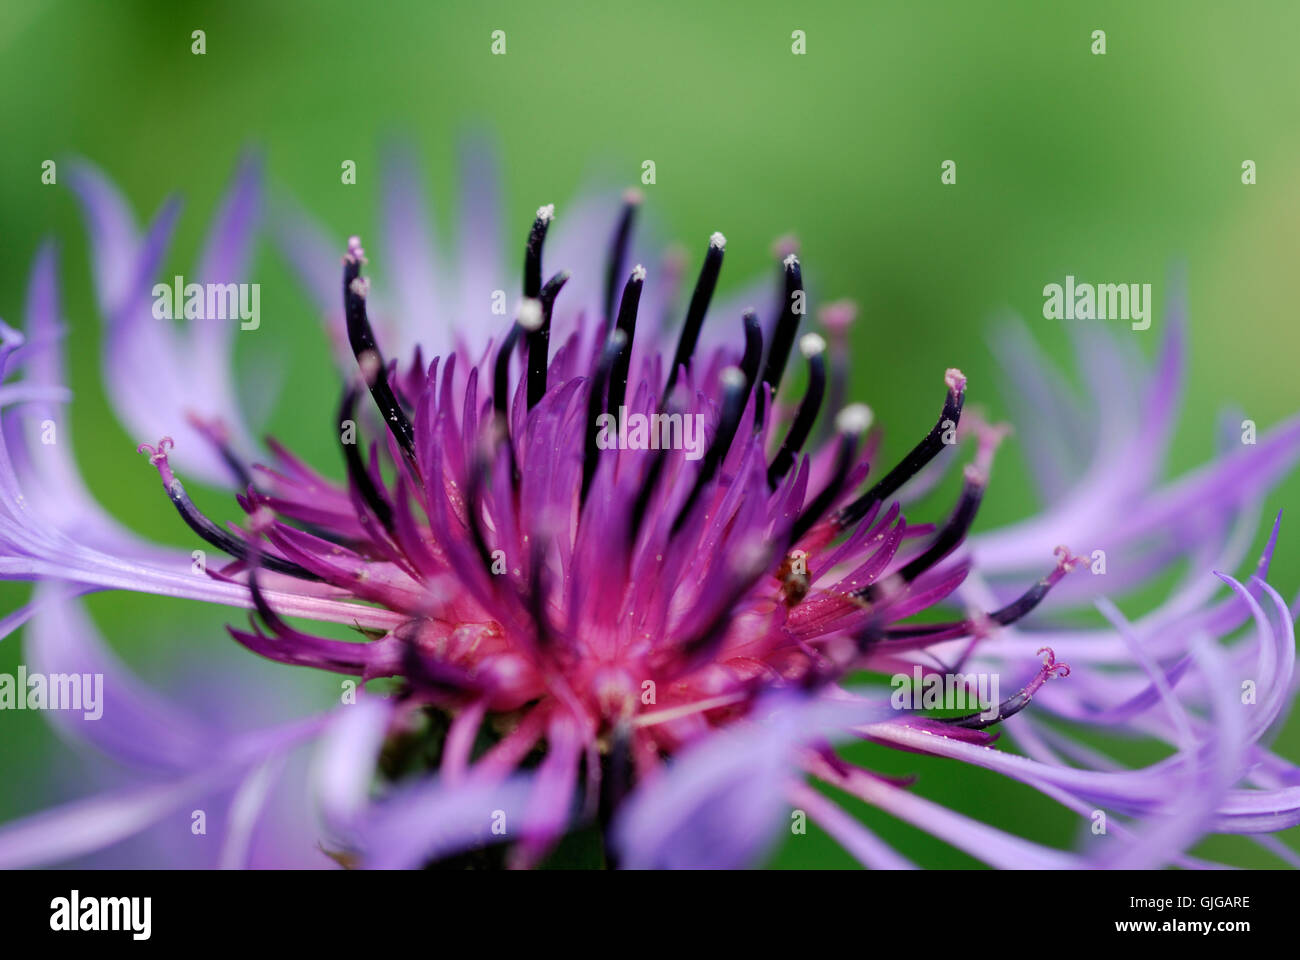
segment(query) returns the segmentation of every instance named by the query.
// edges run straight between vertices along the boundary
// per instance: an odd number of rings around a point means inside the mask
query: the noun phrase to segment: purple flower
[[[491,155],[475,145],[468,155],[460,256],[442,257],[423,220],[415,163],[400,153],[391,166],[373,291],[361,241],[332,245],[304,213],[282,202],[272,219],[275,235],[316,300],[343,364],[336,422],[346,480],[335,483],[273,440],[260,451],[240,413],[230,362],[233,322],[155,320],[147,299],[176,215],[169,204],[141,240],[124,203],[98,173],[79,171],[108,335],[104,369],[117,415],[134,431],[198,549],[226,557],[210,566],[128,535],[90,499],[66,446],[40,443],[67,398],[60,366],[54,257],[45,250],[34,269],[25,336],[5,329],[4,454],[0,462],[0,573],[41,582],[31,604],[5,619],[6,634],[35,614],[28,655],[50,673],[104,661],[99,643],[76,613],[77,593],[125,588],[251,608],[250,623],[229,633],[261,657],[379,684],[324,715],[230,736],[170,717],[172,709],[110,664],[104,725],[77,724],[80,739],[164,771],[162,778],[0,828],[0,866],[65,860],[121,839],[202,795],[238,786],[235,850],[257,823],[270,772],[303,742],[317,739],[312,782],[323,847],[342,862],[381,867],[541,863],[569,832],[598,833],[608,862],[631,867],[729,867],[757,863],[793,818],[810,817],[867,866],[911,865],[810,782],[834,786],[997,867],[1202,865],[1186,852],[1208,832],[1262,834],[1300,823],[1300,771],[1265,745],[1292,699],[1295,614],[1266,581],[1279,524],[1250,578],[1235,580],[1268,490],[1300,456],[1300,420],[1292,420],[1172,484],[1161,479],[1183,368],[1181,305],[1171,311],[1154,370],[1099,327],[1076,333],[1088,398],[1080,404],[1020,330],[998,341],[1045,509],[1015,527],[970,535],[1005,430],[964,409],[968,381],[955,367],[935,376],[939,416],[899,464],[880,464],[868,408],[845,405],[851,304],[828,304],[812,332],[798,252],[782,246],[778,307],[767,319],[737,303],[713,303],[727,240],[714,233],[679,324],[674,264],[638,246],[639,195],[539,207],[526,236],[522,280],[500,263]],[[1074,850],[1049,849],[939,806],[908,785],[848,763],[834,747],[852,738],[991,768],[1039,790],[1079,816],[1085,837]],[[260,215],[258,165],[243,163],[197,270],[201,283],[235,283],[243,274]],[[954,716],[923,699],[900,710],[889,688],[860,672],[920,679],[913,693],[980,676],[1002,693]],[[1104,756],[1077,735],[1113,731],[1168,745],[1164,760],[1132,769]],[[949,515],[915,524],[902,511],[964,460],[961,490]],[[231,487],[247,519],[223,529],[184,488],[189,476]],[[1157,608],[1130,623],[1116,601],[1185,561],[1187,573]],[[355,628],[350,640],[291,622],[290,617]],[[1070,611],[1094,607],[1109,626],[1077,627]],[[76,627],[53,634],[36,628],[50,615]],[[1022,752],[992,746],[1004,731]]]

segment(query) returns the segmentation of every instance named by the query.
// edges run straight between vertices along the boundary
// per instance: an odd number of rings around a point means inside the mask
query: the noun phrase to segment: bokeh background
[[[667,236],[695,250],[713,229],[729,236],[723,292],[772,267],[771,240],[793,231],[815,292],[859,301],[852,389],[887,427],[885,456],[898,454],[932,423],[942,369],[959,364],[971,379],[971,399],[1005,416],[989,334],[1003,313],[1023,315],[1050,355],[1069,356],[1061,325],[1041,320],[1042,287],[1067,275],[1153,283],[1160,309],[1172,269],[1186,269],[1190,310],[1191,376],[1172,467],[1185,469],[1210,455],[1218,412],[1234,405],[1264,428],[1298,409],[1295,263],[1300,215],[1300,72],[1294,50],[1300,4],[1279,2],[848,2],[711,4],[693,0],[570,2],[34,2],[0,4],[0,239],[0,316],[19,322],[28,270],[40,241],[57,237],[67,320],[77,458],[100,502],[139,532],[179,546],[190,542],[135,444],[108,412],[99,371],[101,331],[90,287],[85,229],[68,188],[40,184],[41,162],[87,157],[118,182],[143,220],[177,191],[187,203],[167,270],[188,268],[240,152],[261,148],[273,191],[291,193],[342,237],[375,227],[380,154],[396,135],[419,146],[436,217],[446,229],[455,210],[456,145],[467,133],[488,134],[500,143],[510,221],[522,237],[539,202],[565,203],[589,177],[637,184],[644,159],[656,161],[658,182],[643,189]],[[230,706],[270,695],[306,710],[336,702],[335,681],[261,661],[234,647],[221,626],[243,615],[154,597],[100,594],[87,607],[115,650],[147,679],[168,690],[228,670]],[[330,422],[337,387],[317,318],[276,252],[262,242],[251,279],[262,283],[262,330],[236,338],[250,399],[278,387],[278,403],[250,402],[249,420],[292,444],[328,473],[340,475]],[[883,750],[863,757],[883,770],[918,774],[917,791],[1042,842],[1071,844],[1079,825],[1040,795],[984,772]],[[0,717],[0,822],[105,781],[30,712]],[[1036,507],[1013,441],[1000,461],[979,528],[1020,518]],[[859,806],[862,817],[907,855],[927,866],[975,865],[928,837]],[[784,867],[845,866],[852,862],[815,829],[786,841],[772,862]],[[1300,587],[1296,518],[1285,529],[1272,580],[1288,598]],[[1247,841],[1209,840],[1197,852],[1244,865],[1278,864]],[[21,635],[0,643],[0,672],[21,663]],[[1269,510],[1298,503],[1295,477],[1268,498]],[[1290,758],[1300,753],[1300,725],[1292,721],[1277,745]],[[0,614],[17,607],[27,588],[0,586]],[[494,29],[507,31],[507,56],[488,54]],[[356,186],[340,184],[341,160],[358,162]],[[940,185],[940,163],[957,161],[957,185]],[[206,30],[207,54],[191,55],[191,30]],[[1106,30],[1107,55],[1090,54],[1092,30]],[[791,55],[792,30],[806,31],[807,55]],[[1241,184],[1241,162],[1256,161],[1258,184]],[[1151,354],[1161,327],[1159,317],[1140,345]]]

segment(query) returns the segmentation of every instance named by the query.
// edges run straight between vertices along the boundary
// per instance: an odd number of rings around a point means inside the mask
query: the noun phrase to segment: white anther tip
[[[802,336],[799,341],[799,349],[804,357],[810,359],[823,353],[827,348],[827,344],[824,338],[817,333],[811,332]]]
[[[848,405],[841,410],[836,417],[835,424],[837,432],[845,434],[860,434],[870,428],[874,418],[873,411],[866,404],[856,403]]]
[[[525,298],[520,302],[517,321],[524,330],[533,331],[540,329],[543,323],[543,312],[541,302],[534,298]]]
[[[719,375],[720,381],[723,387],[729,389],[739,389],[744,387],[746,382],[746,377],[743,371],[739,368],[735,366],[730,366],[723,369]]]

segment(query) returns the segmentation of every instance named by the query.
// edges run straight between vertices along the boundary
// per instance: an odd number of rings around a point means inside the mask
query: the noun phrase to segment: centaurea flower
[[[330,852],[344,863],[411,868],[468,856],[520,867],[539,864],[570,830],[598,830],[609,862],[638,868],[753,864],[776,839],[786,808],[796,805],[870,867],[910,864],[804,780],[833,785],[997,867],[1198,865],[1186,852],[1206,832],[1262,833],[1300,823],[1300,771],[1262,745],[1293,695],[1294,614],[1265,580],[1278,528],[1247,584],[1219,572],[1238,566],[1263,495],[1300,453],[1300,420],[1168,487],[1158,486],[1182,368],[1181,310],[1172,310],[1154,376],[1103,332],[1081,336],[1080,357],[1100,413],[1093,431],[1024,338],[1007,347],[1008,381],[1027,395],[1025,437],[1069,430],[1076,441],[1031,449],[1049,509],[1017,527],[969,537],[1004,430],[964,411],[968,381],[956,367],[935,375],[938,417],[899,464],[879,465],[867,407],[826,408],[826,398],[845,398],[847,305],[827,308],[824,337],[809,329],[800,256],[782,248],[779,305],[770,317],[713,301],[727,245],[721,233],[710,236],[679,330],[664,322],[675,301],[635,246],[638,194],[551,241],[564,207],[540,206],[528,230],[512,320],[492,312],[508,272],[495,261],[491,192],[478,162],[467,196],[466,256],[452,266],[434,252],[410,163],[399,162],[385,204],[391,282],[371,290],[367,254],[356,236],[341,244],[342,270],[326,277],[327,247],[302,215],[278,218],[279,237],[315,295],[345,361],[337,418],[345,483],[334,483],[273,440],[261,459],[237,413],[229,368],[229,328],[144,329],[141,283],[159,263],[175,213],[169,207],[141,241],[107,182],[87,170],[78,177],[95,245],[99,296],[110,330],[106,374],[124,423],[158,428],[140,445],[199,548],[227,554],[226,565],[194,574],[188,559],[124,536],[87,496],[69,458],[53,474],[34,448],[31,417],[60,403],[52,260],[42,257],[34,277],[23,379],[11,384],[0,476],[0,570],[7,576],[70,583],[71,590],[132,589],[252,607],[250,626],[229,633],[263,658],[393,685],[391,697],[368,691],[327,715],[228,743],[167,787],[113,799],[105,831],[80,834],[81,849],[108,842],[319,734],[316,787]],[[1055,851],[972,820],[837,755],[834,744],[850,737],[984,765],[1037,788],[1089,822],[1098,810],[1114,817],[1104,845]],[[878,688],[848,685],[851,673],[910,673],[918,663],[926,673],[989,671],[1011,680],[991,712],[942,717],[893,709]],[[254,228],[258,175],[249,160],[219,218],[201,276],[238,277]],[[1176,751],[1150,767],[1123,769],[1030,715],[1040,711],[1083,727],[1141,733]],[[0,864],[30,863],[72,856],[59,811],[0,830]],[[1132,624],[1109,601],[1185,557],[1193,568],[1164,605]],[[968,449],[958,501],[936,524],[912,524],[901,507],[934,483]],[[230,483],[247,520],[222,529],[186,493],[184,475]],[[1030,617],[1050,597],[1060,608],[1094,601],[1112,626],[1103,630],[1051,626]],[[699,460],[671,441],[674,420],[700,416],[709,440]],[[636,416],[663,434],[619,434],[612,447],[599,436],[601,415]],[[290,616],[356,627],[361,638],[344,642],[294,625]],[[1098,552],[1110,563],[1106,578],[1070,573]],[[994,724],[1012,734],[1025,756],[991,748]],[[69,590],[43,588],[34,603],[70,603]],[[165,378],[146,374],[159,366],[154,336],[170,354]],[[1248,707],[1236,694],[1245,678],[1259,691]],[[942,621],[927,614],[955,602],[963,613]],[[75,526],[57,518],[65,502],[83,517]]]

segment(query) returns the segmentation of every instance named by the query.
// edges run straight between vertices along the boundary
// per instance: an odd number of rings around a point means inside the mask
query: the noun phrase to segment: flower
[[[380,867],[541,863],[570,832],[596,833],[607,863],[633,867],[728,867],[754,863],[774,844],[790,805],[807,814],[867,866],[910,865],[805,778],[857,796],[996,867],[1200,865],[1186,851],[1207,832],[1263,833],[1300,823],[1300,771],[1263,745],[1292,696],[1295,615],[1265,579],[1279,528],[1245,584],[1224,572],[1239,565],[1263,495],[1300,454],[1300,419],[1166,487],[1159,481],[1182,369],[1182,320],[1176,307],[1153,376],[1104,332],[1081,335],[1079,355],[1099,414],[1094,428],[1022,334],[1002,347],[1047,509],[1016,527],[969,536],[1006,430],[964,410],[968,381],[956,367],[935,376],[940,411],[931,429],[896,466],[880,467],[868,407],[822,408],[846,394],[848,304],[826,307],[823,336],[809,329],[801,260],[788,244],[780,248],[781,292],[773,317],[713,302],[727,240],[713,233],[679,330],[664,322],[674,300],[633,240],[642,198],[632,192],[615,208],[576,203],[575,228],[560,238],[564,207],[540,206],[527,233],[520,296],[506,316],[505,271],[495,259],[493,198],[474,155],[462,255],[454,266],[438,255],[422,222],[413,162],[399,155],[392,170],[384,248],[392,282],[372,284],[360,238],[343,245],[341,276],[326,277],[327,244],[304,214],[286,206],[275,218],[279,240],[316,298],[345,363],[337,419],[347,481],[335,484],[274,440],[260,456],[238,414],[229,362],[231,325],[145,323],[143,297],[176,214],[169,205],[142,242],[107,181],[85,168],[77,175],[96,254],[97,290],[110,332],[105,371],[122,421],[149,436],[140,446],[199,548],[230,557],[215,570],[126,536],[88,497],[66,452],[43,459],[33,425],[56,417],[61,394],[52,257],[37,260],[26,340],[5,327],[5,356],[22,349],[23,377],[6,385],[5,458],[0,463],[0,573],[43,582],[32,605],[6,618],[9,631],[47,604],[62,608],[88,589],[133,589],[253,608],[249,626],[229,633],[261,657],[378,683],[325,715],[206,745],[172,780],[0,828],[0,865],[55,861],[114,840],[200,794],[247,779],[306,740],[319,738],[314,781],[328,849],[341,862]],[[1106,842],[1072,851],[1047,848],[945,809],[900,782],[848,763],[834,747],[850,737],[984,766],[1032,786],[1102,829]],[[860,671],[951,680],[956,674],[1008,679],[1007,692],[956,716],[899,708]],[[256,161],[243,163],[198,274],[224,283],[241,275],[260,207]],[[1125,770],[1035,713],[1087,729],[1143,735],[1174,750],[1161,762]],[[1158,609],[1130,624],[1112,600],[1188,557],[1192,570]],[[901,511],[965,455],[960,494],[948,517],[915,525]],[[222,529],[184,487],[186,475],[232,484],[245,522]],[[105,749],[162,749],[133,718],[142,699],[126,692],[117,722],[131,724],[130,741],[95,735]],[[1058,615],[1092,602],[1110,626],[1072,627]],[[339,640],[290,618],[354,626],[360,639]],[[89,810],[96,825],[69,840],[59,831]],[[71,664],[87,656],[70,631],[63,654]],[[1024,751],[994,750],[997,726]],[[934,608],[956,604],[962,615],[937,621]]]

